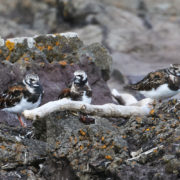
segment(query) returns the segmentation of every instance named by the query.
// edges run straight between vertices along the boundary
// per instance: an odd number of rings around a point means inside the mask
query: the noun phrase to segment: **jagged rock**
[[[180,175],[179,166],[179,120],[180,107],[179,102],[175,100],[167,102],[155,104],[153,109],[148,116],[133,116],[130,118],[110,118],[108,119],[94,116],[95,120],[95,124],[87,125],[83,124],[79,119],[79,114],[75,112],[55,112],[33,122],[33,138],[26,135],[30,129],[13,128],[5,125],[1,126],[0,131],[0,151],[1,165],[0,174],[1,179],[19,177],[26,179],[28,177],[47,179],[59,179],[63,178],[76,179],[121,179],[139,178],[146,179],[150,178],[153,179],[159,178],[164,179],[178,179]],[[28,152],[26,157],[24,154]]]
[[[38,74],[39,76],[45,92],[42,104],[52,100],[56,100],[59,94],[62,89],[66,88],[71,81],[73,77],[73,72],[78,69],[82,69],[86,71],[88,75],[88,79],[93,91],[93,104],[102,104],[112,102],[111,94],[104,80],[106,80],[110,77],[112,60],[107,50],[101,45],[97,43],[86,46],[82,42],[75,33],[66,34],[48,35],[44,35],[26,38],[18,38],[5,40],[1,39],[2,42],[0,48],[0,69],[1,83],[0,81],[1,92],[13,83],[20,82],[25,74],[29,72],[33,72]],[[18,123],[17,119],[12,115],[7,115],[7,113],[1,112],[2,117],[0,121],[2,122],[6,120],[8,122],[12,125]]]
[[[104,179],[108,178],[115,179],[129,179],[133,177],[138,179],[141,178],[145,179],[150,177],[155,178],[170,179],[172,178],[177,179],[179,176],[179,162],[178,158],[179,146],[178,147],[179,138],[178,133],[179,123],[178,119],[179,105],[176,101],[170,101],[167,103],[157,104],[154,110],[146,117],[132,117],[129,119],[109,119],[95,117],[95,124],[88,125],[82,124],[79,120],[79,116],[71,112],[59,112],[53,113],[41,119],[36,120],[33,124],[35,136],[38,140],[44,141],[54,147],[52,153],[52,157],[58,162],[63,160],[65,164],[65,170],[68,166],[69,172],[71,169],[75,177],[81,179]],[[42,172],[42,178],[46,174],[53,175],[45,168]],[[131,157],[132,152],[137,151],[135,156]],[[120,125],[118,121],[123,121]],[[176,110],[171,113],[172,109]]]

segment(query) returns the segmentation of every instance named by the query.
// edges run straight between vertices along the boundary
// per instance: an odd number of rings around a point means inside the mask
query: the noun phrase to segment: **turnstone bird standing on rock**
[[[140,81],[138,83],[130,85],[130,88],[138,91],[146,97],[154,99],[162,100],[173,96],[180,92],[180,64],[171,64],[169,68],[163,69],[158,70],[154,72],[151,72]]]
[[[92,95],[92,91],[88,83],[87,74],[83,71],[79,70],[74,72],[74,78],[72,84],[71,83],[70,88],[65,88],[67,89],[62,90],[58,98],[58,99],[67,98],[68,98],[75,101],[82,101],[86,103],[91,103]]]
[[[92,92],[91,87],[90,87],[88,82],[87,75],[84,71],[80,70],[78,70],[74,72],[74,76],[73,81],[69,88],[66,88],[60,92],[60,94],[58,98],[59,99],[67,98],[72,100],[75,101],[82,101],[82,102],[90,104],[92,99]],[[81,115],[80,118],[81,121],[88,124],[88,123],[92,123],[91,121],[95,122],[93,121],[95,120],[91,118],[83,115]]]
[[[17,114],[19,120],[22,126],[24,127],[27,125],[22,121],[21,117],[21,113],[25,110],[28,110],[33,109],[39,106],[40,105],[43,93],[43,91],[42,87],[39,82],[39,78],[37,75],[33,74],[27,74],[21,83],[15,85],[10,87],[0,95],[0,110],[6,111]]]

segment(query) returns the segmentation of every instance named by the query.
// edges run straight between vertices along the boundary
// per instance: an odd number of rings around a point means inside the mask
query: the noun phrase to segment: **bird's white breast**
[[[26,99],[23,97],[20,102],[21,103],[19,103],[16,105],[12,107],[8,108],[4,108],[3,111],[6,111],[14,113],[20,113],[24,111],[24,110],[28,110],[36,108],[40,105],[41,101],[41,94],[37,102],[33,103],[32,102],[28,102],[27,99]]]
[[[169,98],[175,95],[179,92],[180,92],[180,91],[175,91],[171,90],[168,86],[168,84],[164,84],[160,86],[156,89],[152,88],[154,89],[147,91],[140,91],[140,93],[144,95],[146,97],[154,99],[164,99]]]
[[[90,104],[92,99],[93,98],[89,97],[86,95],[86,91],[83,92],[82,101],[89,104]]]

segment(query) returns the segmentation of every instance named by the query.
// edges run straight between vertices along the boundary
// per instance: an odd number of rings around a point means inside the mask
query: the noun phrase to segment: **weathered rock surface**
[[[108,119],[95,117],[96,124],[85,125],[80,122],[78,116],[70,112],[59,112],[53,113],[44,118],[33,121],[33,138],[27,134],[31,129],[14,128],[2,125],[0,129],[0,152],[1,166],[0,175],[1,179],[13,178],[30,179],[58,179],[67,178],[71,180],[78,179],[156,179],[177,179],[180,177],[179,160],[180,150],[179,146],[180,140],[180,131],[179,127],[180,123],[179,117],[180,113],[180,103],[174,100],[161,104],[157,104],[148,117],[132,117],[128,119],[120,118],[114,119]]]
[[[112,77],[108,83],[111,88],[123,89],[122,85],[126,84],[130,81],[135,82],[148,72],[160,68],[167,67],[171,63],[179,63],[179,13],[179,0],[101,0],[28,0],[24,1],[18,0],[0,0],[0,35],[4,38],[10,38],[20,36],[32,36],[36,34],[60,32],[67,30],[78,32],[81,40],[76,37],[70,39],[63,36],[40,36],[17,43],[0,40],[0,86],[2,90],[16,81],[20,81],[25,73],[33,71],[39,75],[45,90],[45,95],[42,103],[56,99],[60,90],[66,86],[71,79],[74,70],[81,68],[87,71],[90,83],[93,89],[93,104],[102,104],[112,101],[109,90],[105,82],[110,77],[111,65],[111,59],[104,47],[94,42],[100,42],[111,51],[114,63]],[[148,117],[138,117],[111,119],[95,117],[97,123],[88,126],[79,122],[79,117],[67,112],[58,112],[32,123],[34,128],[28,120],[29,128],[25,130],[20,128],[18,120],[13,115],[0,112],[0,179],[4,180],[9,179],[70,179],[144,179],[180,179],[180,173],[180,105],[175,101],[170,101],[156,106]]]
[[[0,55],[0,71],[1,81],[0,83],[1,91],[5,90],[6,88],[14,83],[21,81],[25,74],[34,72],[38,74],[40,78],[41,83],[44,88],[45,94],[42,103],[43,104],[49,101],[56,100],[59,94],[62,89],[66,88],[71,81],[73,77],[73,72],[78,69],[82,69],[86,71],[88,75],[90,85],[92,86],[93,94],[92,104],[101,104],[108,103],[112,102],[110,91],[106,84],[105,80],[108,80],[111,72],[112,60],[107,50],[101,45],[97,43],[87,46],[82,44],[84,43],[79,39],[75,33],[70,33],[68,34],[62,34],[42,36],[37,36],[33,38],[23,38],[9,39],[5,41],[1,38]],[[10,120],[15,117],[3,112],[1,112],[2,117],[0,120],[1,122],[6,121],[13,124],[18,121]]]

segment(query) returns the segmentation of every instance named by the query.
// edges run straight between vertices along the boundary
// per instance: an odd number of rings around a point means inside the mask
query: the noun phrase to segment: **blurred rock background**
[[[110,51],[113,58],[113,70],[112,77],[108,83],[111,88],[117,88],[118,90],[122,90],[120,85],[128,79],[131,82],[137,81],[138,77],[141,77],[148,72],[152,70],[169,66],[170,63],[178,63],[180,53],[179,49],[180,45],[180,36],[179,32],[180,22],[180,0],[175,0],[171,1],[167,0],[27,0],[23,1],[19,0],[0,0],[0,34],[3,38],[7,38],[21,36],[31,36],[35,34],[57,33],[58,32],[73,31],[78,33],[82,41],[87,45],[96,42],[100,42]]]

